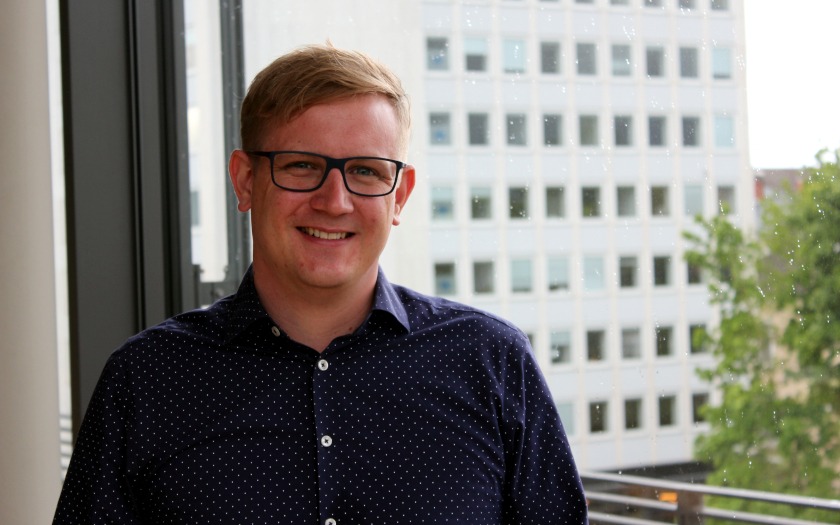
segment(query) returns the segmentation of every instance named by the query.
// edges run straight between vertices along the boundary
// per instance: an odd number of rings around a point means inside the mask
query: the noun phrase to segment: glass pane
[[[473,187],[471,190],[471,215],[473,219],[487,219],[492,217],[492,190],[488,187]]]
[[[489,142],[489,115],[485,113],[470,113],[468,116],[468,139],[470,145],[487,145]]]
[[[556,42],[543,42],[540,44],[541,56],[541,73],[560,73],[560,44]]]
[[[567,290],[569,287],[569,265],[568,258],[564,257],[553,257],[548,259],[548,287],[550,291],[561,290]]]
[[[465,69],[468,71],[485,71],[487,67],[487,43],[486,39],[480,38],[468,38],[464,39]]]
[[[523,41],[519,40],[505,40],[503,44],[503,68],[505,73],[524,73],[526,64],[525,45]]]
[[[475,262],[473,266],[474,290],[475,294],[490,294],[494,292],[494,288],[495,275],[493,262],[487,261],[482,262]]]
[[[432,189],[432,215],[433,219],[442,220],[450,220],[454,218],[454,191],[452,187],[444,186],[434,186]]]
[[[578,43],[576,46],[577,68],[577,73],[580,75],[595,75],[597,71],[596,45],[591,43]]]
[[[584,290],[593,291],[604,290],[605,284],[603,262],[603,258],[598,256],[588,256],[584,258]]]
[[[195,0],[184,0],[185,28],[190,201],[192,262],[199,268],[198,275],[202,283],[220,283],[228,281],[228,286],[218,285],[214,294],[199,293],[201,303],[209,303],[216,296],[232,293],[241,275],[228,275],[236,270],[230,259],[238,255],[248,259],[239,263],[243,267],[250,262],[250,254],[239,254],[236,247],[229,247],[229,229],[236,226],[227,222],[229,217],[236,216],[236,212],[230,212],[232,191],[227,174],[227,160],[224,115],[219,109],[223,107],[222,58],[218,51],[221,39],[219,6],[215,3]]]
[[[511,288],[514,293],[523,293],[532,291],[532,264],[531,260],[525,259],[519,259],[511,261]]]
[[[612,74],[616,76],[629,76],[632,70],[631,63],[631,48],[629,45],[621,44],[617,44],[612,46]]]
[[[454,295],[456,292],[455,269],[454,263],[436,263],[434,267],[435,291],[436,295]]]

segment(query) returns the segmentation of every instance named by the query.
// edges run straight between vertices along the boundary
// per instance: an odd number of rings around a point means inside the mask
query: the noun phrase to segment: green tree
[[[697,440],[696,455],[714,466],[709,483],[776,492],[835,498],[840,490],[840,282],[840,149],[831,161],[825,160],[826,151],[817,155],[818,166],[805,170],[801,187],[789,189],[784,199],[763,203],[762,226],[757,236],[748,237],[723,215],[708,219],[698,218],[701,232],[684,234],[694,248],[685,254],[688,261],[704,269],[713,303],[719,308],[720,322],[714,330],[704,335],[717,361],[712,369],[699,371],[702,377],[721,388],[721,403],[705,408],[711,432]],[[797,511],[795,516],[834,521],[838,515]],[[755,503],[741,503],[742,510],[783,513]],[[723,499],[714,504],[728,504]]]

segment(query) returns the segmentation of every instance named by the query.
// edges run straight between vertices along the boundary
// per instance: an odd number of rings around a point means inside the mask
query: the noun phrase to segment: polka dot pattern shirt
[[[132,337],[110,357],[86,413],[53,523],[260,524],[344,525],[357,524],[586,524],[585,499],[566,436],[524,334],[505,321],[472,308],[391,285],[380,271],[372,312],[355,334],[335,339],[321,354],[294,341],[275,325],[259,303],[250,269],[237,292],[206,309],[184,313]]]

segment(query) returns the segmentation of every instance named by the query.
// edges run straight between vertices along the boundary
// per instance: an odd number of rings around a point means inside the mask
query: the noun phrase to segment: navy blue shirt
[[[321,353],[289,339],[273,322],[259,302],[250,270],[236,293],[204,309],[181,314],[129,339],[108,361],[85,416],[58,505],[54,523],[226,523],[259,523],[321,525],[392,524],[582,524],[587,520],[583,490],[562,425],[524,333],[505,321],[470,307],[391,285],[380,271],[371,315],[352,335],[337,338]]]

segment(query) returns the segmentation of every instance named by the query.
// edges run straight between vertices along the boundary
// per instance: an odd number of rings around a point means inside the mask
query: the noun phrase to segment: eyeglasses
[[[380,157],[360,157],[334,158],[314,153],[298,151],[246,151],[250,155],[254,155],[268,158],[270,162],[270,172],[274,185],[285,190],[295,192],[311,192],[321,187],[332,169],[338,169],[341,173],[346,188],[350,193],[362,196],[374,197],[387,195],[394,191],[400,170],[406,165],[402,162]]]

